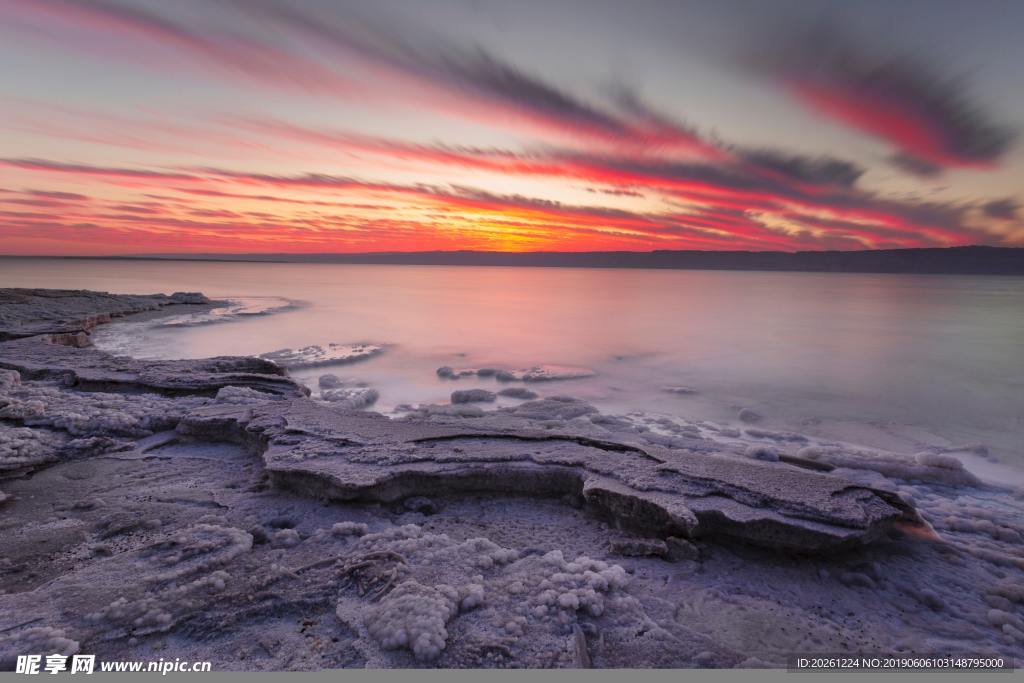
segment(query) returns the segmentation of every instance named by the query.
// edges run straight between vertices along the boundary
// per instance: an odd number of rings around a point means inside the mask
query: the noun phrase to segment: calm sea
[[[123,293],[200,291],[214,298],[253,297],[274,306],[282,298],[298,304],[286,310],[215,324],[176,327],[112,326],[99,336],[99,346],[147,357],[197,357],[226,354],[251,354],[314,344],[369,342],[389,345],[381,356],[353,365],[294,372],[313,387],[323,371],[362,380],[379,389],[383,412],[403,403],[444,402],[454,388],[495,387],[494,379],[441,380],[435,375],[438,366],[519,368],[540,364],[583,366],[597,371],[595,377],[533,385],[541,393],[574,395],[591,401],[607,412],[656,412],[729,423],[743,407],[764,415],[764,426],[905,450],[927,445],[987,444],[994,457],[1012,466],[1024,460],[1024,278],[994,277],[585,269],[0,259],[0,286],[84,288]],[[692,395],[667,394],[663,386],[692,387]]]

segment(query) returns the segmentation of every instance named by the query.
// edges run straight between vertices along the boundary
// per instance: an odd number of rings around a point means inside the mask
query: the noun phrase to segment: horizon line
[[[208,253],[134,254],[108,255],[10,255],[2,258],[27,259],[57,259],[223,263],[272,263],[322,265],[382,265],[480,267],[516,267],[739,271],[986,275],[1024,276],[1024,248],[972,245],[952,247],[921,247],[890,249],[843,251],[720,251],[686,250],[561,252],[422,251],[412,252]]]
[[[274,252],[158,252],[99,254],[0,254],[0,258],[20,258],[117,259],[165,259],[169,258],[187,260],[191,257],[213,258],[220,257],[266,257],[270,258],[389,256],[442,255],[490,255],[510,257],[538,255],[576,256],[597,255],[711,254],[720,255],[811,255],[842,254],[846,255],[909,252],[946,252],[972,249],[996,251],[1024,251],[1024,246],[975,244],[934,247],[899,247],[872,249],[780,250],[704,249],[601,250],[584,250],[568,251],[546,250],[512,251],[467,249],[398,251],[394,250],[347,252],[342,251]]]

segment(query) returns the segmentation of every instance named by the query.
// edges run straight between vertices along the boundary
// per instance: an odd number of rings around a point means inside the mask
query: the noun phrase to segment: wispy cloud
[[[153,49],[168,49],[231,73],[240,74],[254,81],[318,92],[343,95],[353,92],[354,83],[321,63],[267,40],[262,40],[241,32],[208,27],[197,28],[180,23],[152,11],[105,0],[0,0],[0,5],[6,5],[25,21],[32,21],[78,38],[92,38],[91,44],[97,53],[110,55],[111,45],[108,41],[127,42],[119,48],[132,50],[132,58],[154,68],[170,68],[164,55]]]
[[[989,168],[995,166],[1010,147],[1016,135],[1013,128],[997,121],[984,104],[973,97],[964,79],[940,74],[922,58],[876,53],[832,27],[818,26],[810,30],[795,31],[787,35],[764,35],[762,46],[747,60],[750,67],[773,78],[803,103],[817,113],[887,142],[898,150],[891,159],[898,168],[922,175],[934,175],[944,168],[957,167]]]

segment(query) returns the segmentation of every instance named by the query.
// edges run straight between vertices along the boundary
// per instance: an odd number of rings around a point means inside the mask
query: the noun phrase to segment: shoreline
[[[952,621],[977,636],[963,647],[1019,656],[1024,630],[1016,626],[1024,596],[1004,587],[1024,577],[1024,509],[1019,496],[978,483],[951,455],[913,458],[789,445],[747,447],[682,424],[663,436],[569,398],[538,399],[470,418],[440,410],[423,410],[395,419],[318,402],[273,363],[245,356],[181,361],[136,361],[89,348],[51,343],[82,335],[116,315],[174,314],[168,307],[213,305],[185,295],[142,298],[77,292],[93,306],[76,324],[66,311],[0,312],[9,334],[52,326],[52,332],[0,342],[0,492],[0,519],[13,563],[0,567],[0,628],[19,623],[33,605],[47,604],[42,625],[0,633],[0,664],[11,651],[61,639],[107,658],[137,658],[174,635],[180,651],[198,660],[227,646],[230,668],[301,668],[359,666],[571,666],[583,660],[598,666],[784,666],[771,632],[739,637],[744,620],[786,613],[802,640],[817,632],[823,652],[843,651],[824,633],[837,632],[862,649],[907,600],[918,608],[920,647],[939,624]],[[313,612],[317,637],[343,639],[349,648],[310,649],[289,616]],[[930,585],[977,584],[970,594],[939,596]],[[251,611],[215,637],[212,625],[243,609]],[[80,608],[70,601],[83,581],[97,587]],[[778,582],[774,600],[755,585],[766,572]],[[1005,522],[994,513],[976,523],[978,510],[1005,506]],[[278,641],[254,650],[246,644],[263,633]],[[249,598],[272,583],[278,592],[253,602]],[[798,640],[784,645],[803,652],[811,641]],[[833,604],[829,614],[812,609],[813,604]]]

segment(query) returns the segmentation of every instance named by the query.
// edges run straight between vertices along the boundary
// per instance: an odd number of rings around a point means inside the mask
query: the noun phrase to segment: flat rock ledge
[[[108,322],[113,318],[156,310],[173,305],[206,305],[214,303],[200,293],[179,292],[169,295],[122,295],[96,291],[20,288],[0,288],[0,341],[47,335],[57,336],[60,343],[75,345],[87,345],[89,331],[98,325]]]
[[[606,440],[580,434],[537,430],[502,413],[476,419],[470,424],[393,420],[373,413],[343,414],[305,398],[241,405],[204,406],[188,412],[178,425],[177,433],[193,439],[235,441],[260,455],[274,485],[293,492],[338,501],[395,501],[408,497],[484,491],[514,495],[564,496],[579,499],[590,509],[624,527],[653,535],[693,537],[726,536],[761,545],[794,550],[823,551],[870,542],[899,522],[920,523],[913,508],[896,495],[828,475],[791,466]]]
[[[230,386],[246,387],[272,395],[306,396],[309,392],[286,376],[286,371],[269,361],[251,357],[218,357],[194,360],[153,361],[113,356],[95,349],[62,345],[46,335],[0,343],[0,367],[18,371],[25,380],[60,380],[65,386],[86,391],[130,392],[139,391],[171,395],[214,396],[220,389]]]

